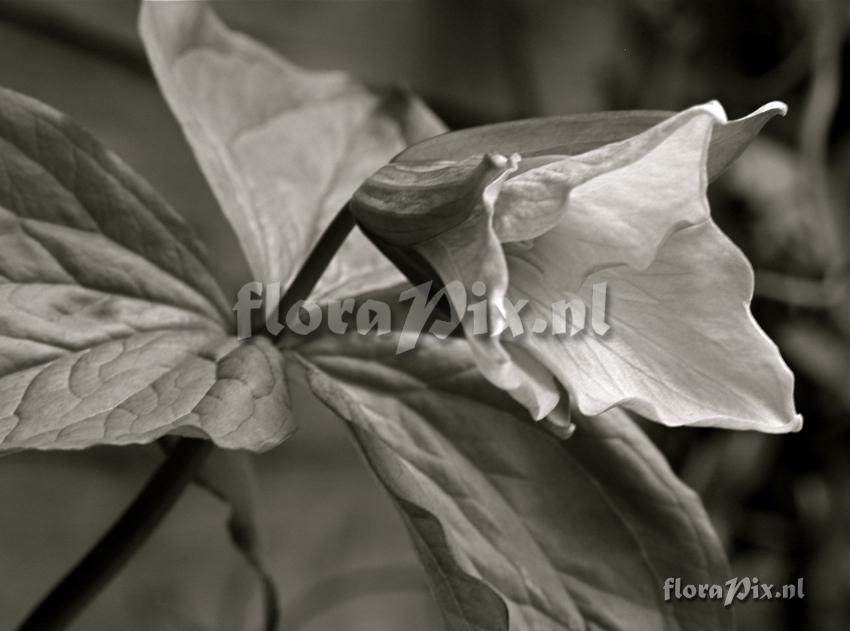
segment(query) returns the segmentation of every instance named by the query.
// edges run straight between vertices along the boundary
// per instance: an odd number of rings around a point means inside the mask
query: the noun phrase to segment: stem
[[[18,631],[51,631],[65,628],[117,573],[143,543],[176,502],[212,449],[212,443],[205,440],[183,438],[178,441],[168,458],[162,463],[134,501],[104,536],[38,605],[20,627]]]
[[[355,226],[355,221],[346,203],[323,233],[281,299],[275,312],[271,314],[270,318],[275,318],[280,314],[286,314],[298,302],[308,298],[342,244]],[[253,335],[264,334],[268,335],[268,329],[265,325],[265,310],[258,311],[252,327]],[[278,342],[285,337],[288,328],[284,328],[273,340]]]
[[[180,437],[176,442],[172,450],[133,502],[107,532],[75,567],[70,570],[65,576],[37,606],[21,625],[18,631],[52,631],[66,628],[73,620],[109,582],[144,543],[177,501],[214,448],[210,441]],[[346,204],[322,235],[282,298],[278,310],[284,313],[300,300],[306,299],[320,279],[337,250],[354,227],[354,220]]]
[[[342,244],[354,228],[355,224],[354,218],[346,204],[334,218],[311,251],[292,283],[283,296],[278,307],[278,313],[287,313],[290,308],[300,300],[306,300],[319,281]]]

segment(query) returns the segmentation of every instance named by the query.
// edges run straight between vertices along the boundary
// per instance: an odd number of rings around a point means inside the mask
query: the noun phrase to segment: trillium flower
[[[575,155],[560,155],[557,150],[500,151],[501,134],[494,132],[488,153],[457,160],[422,160],[415,148],[374,175],[356,194],[351,208],[361,223],[392,256],[427,263],[445,287],[460,281],[468,293],[485,286],[490,329],[484,336],[464,327],[480,369],[490,381],[511,394],[537,419],[564,420],[563,387],[568,390],[581,412],[594,416],[618,405],[669,426],[692,425],[780,432],[799,430],[802,421],[793,404],[793,376],[774,345],[752,317],[753,270],[743,254],[711,219],[706,190],[708,181],[737,155],[769,117],[784,112],[784,104],[770,103],[745,119],[729,123],[721,106],[714,102],[688,109],[630,137]],[[553,304],[579,299],[587,310],[601,305],[594,292],[605,291],[605,325],[566,336],[553,334]],[[458,313],[465,308],[454,292],[448,293]],[[521,327],[507,326],[513,313]],[[575,320],[578,309],[562,312]],[[547,332],[536,332],[548,321]]]

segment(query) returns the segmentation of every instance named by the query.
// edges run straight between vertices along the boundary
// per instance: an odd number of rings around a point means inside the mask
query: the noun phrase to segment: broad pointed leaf
[[[316,339],[298,348],[315,394],[349,423],[370,466],[398,504],[424,561],[449,630],[530,630],[715,631],[733,628],[731,612],[716,602],[695,600],[664,602],[662,586],[666,577],[681,577],[685,583],[720,583],[728,578],[728,568],[722,548],[696,495],[677,479],[655,447],[624,414],[615,412],[593,419],[578,418],[578,433],[562,443],[531,421],[527,412],[481,378],[463,340],[425,338],[416,350],[396,357],[396,339],[355,336]]]
[[[221,446],[263,449],[281,442],[293,429],[284,412],[287,396],[279,354],[268,341],[258,340],[243,344],[228,335],[232,319],[220,290],[206,269],[201,250],[187,226],[146,184],[81,128],[59,113],[31,99],[6,90],[0,91],[0,448],[80,448],[99,443],[121,444],[148,442],[170,432],[210,438]]]
[[[256,281],[288,283],[329,222],[364,179],[407,146],[446,129],[415,97],[401,91],[379,96],[340,72],[314,72],[302,70],[252,39],[226,27],[205,2],[143,2],[139,23],[145,47],[163,92],[195,152],[196,157],[244,249]],[[402,279],[396,270],[357,229],[334,260],[315,293],[318,298],[342,292],[349,295],[397,283]]]

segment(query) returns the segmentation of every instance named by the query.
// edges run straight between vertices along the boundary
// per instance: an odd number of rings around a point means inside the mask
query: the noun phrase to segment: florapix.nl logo
[[[484,282],[476,281],[468,288],[459,281],[454,281],[434,291],[432,282],[402,289],[394,300],[371,298],[360,301],[352,297],[327,301],[323,303],[299,300],[281,314],[278,308],[282,294],[281,284],[253,282],[243,285],[238,292],[235,306],[238,338],[247,339],[256,334],[257,313],[263,314],[262,325],[271,336],[277,337],[286,329],[297,335],[310,335],[323,327],[332,334],[345,335],[352,331],[362,335],[383,335],[400,330],[397,352],[402,353],[414,349],[424,331],[443,340],[462,328],[467,335],[498,336],[548,335],[558,337],[572,337],[583,334],[603,336],[611,329],[606,319],[608,284],[603,282],[593,284],[585,295],[568,293],[549,304],[532,303],[527,299],[501,295],[496,298],[490,295]]]
[[[665,601],[678,600],[714,600],[722,602],[724,607],[729,607],[737,601],[756,600],[778,600],[798,598],[804,598],[804,578],[798,578],[796,582],[779,585],[765,582],[756,577],[734,577],[721,584],[694,584],[683,581],[681,577],[667,577],[662,587]]]

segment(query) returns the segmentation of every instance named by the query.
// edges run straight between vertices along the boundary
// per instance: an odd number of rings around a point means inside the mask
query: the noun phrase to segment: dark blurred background
[[[753,631],[850,630],[850,386],[850,303],[847,262],[850,143],[849,52],[850,3],[845,0],[716,0],[710,3],[669,0],[243,0],[215,4],[227,22],[265,41],[303,67],[346,69],[375,86],[401,82],[417,90],[452,128],[522,117],[613,109],[678,109],[716,97],[733,119],[777,98],[790,104],[789,116],[776,120],[710,192],[714,216],[751,259],[756,270],[755,312],[797,375],[796,404],[807,421],[801,434],[784,436],[645,426],[684,480],[700,493],[730,554],[734,574],[782,584],[805,578],[805,599],[736,604],[740,628]],[[338,421],[296,392],[301,431],[281,448],[257,458],[263,524],[268,536],[268,562],[297,630],[438,630],[439,620],[398,517],[353,451]],[[79,120],[148,179],[194,224],[215,254],[214,269],[229,288],[246,275],[245,264],[149,72],[135,29],[137,2],[130,0],[0,0],[0,84],[43,100]],[[107,527],[161,458],[155,447],[12,455],[0,461],[0,629],[10,628]],[[227,509],[202,491],[191,489],[151,541],[76,624],[78,629],[242,629],[255,620],[259,600],[254,577],[229,544],[224,527]]]

